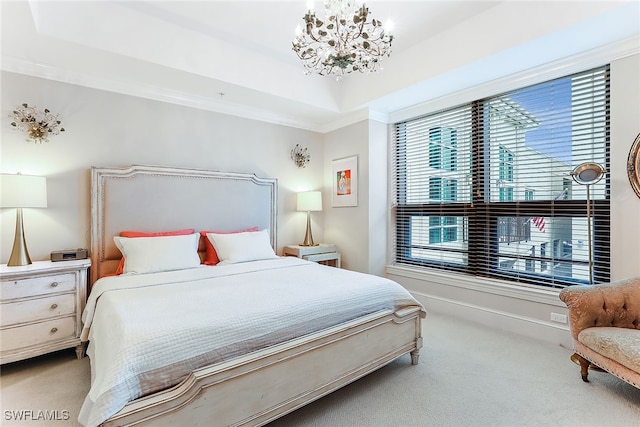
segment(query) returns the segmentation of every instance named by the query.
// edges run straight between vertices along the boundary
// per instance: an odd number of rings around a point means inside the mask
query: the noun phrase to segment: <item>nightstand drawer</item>
[[[321,243],[314,246],[288,245],[283,248],[283,253],[286,255],[295,256],[300,258],[304,258],[305,256],[323,253],[334,253],[338,251],[336,245],[330,244]]]
[[[337,250],[336,245],[323,243],[313,246],[292,245],[284,246],[283,250],[283,254],[289,256],[295,256],[309,261],[321,263],[327,265],[332,265],[338,268],[341,268],[341,254]]]
[[[3,352],[53,341],[68,339],[75,337],[75,317],[66,317],[29,325],[4,329],[0,330],[0,339],[1,347]]]
[[[306,255],[302,257],[303,259],[314,262],[323,263],[329,261],[334,261],[336,267],[340,268],[341,262],[341,255],[336,252],[331,252],[329,253],[323,253],[310,255]]]
[[[0,315],[3,327],[5,327],[21,323],[25,323],[75,313],[75,294],[64,294],[48,297],[2,304]]]
[[[75,274],[71,273],[62,274],[2,281],[0,285],[1,287],[0,297],[5,301],[11,299],[61,292],[74,292],[76,284],[76,279]]]

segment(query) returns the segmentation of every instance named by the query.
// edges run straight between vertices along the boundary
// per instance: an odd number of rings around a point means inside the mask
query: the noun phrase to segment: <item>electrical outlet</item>
[[[564,314],[554,313],[552,311],[551,316],[551,321],[552,321],[565,324],[567,323],[567,315]]]

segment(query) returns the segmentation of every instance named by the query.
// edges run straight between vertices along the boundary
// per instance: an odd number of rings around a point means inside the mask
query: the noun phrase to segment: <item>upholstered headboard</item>
[[[197,169],[136,165],[120,168],[92,167],[91,208],[91,283],[107,274],[114,273],[121,256],[113,241],[113,237],[123,230],[130,230],[154,232],[192,228],[196,230],[235,231],[257,226],[261,229],[269,228],[272,246],[276,249],[277,225],[277,180],[257,178],[254,174],[220,172]]]

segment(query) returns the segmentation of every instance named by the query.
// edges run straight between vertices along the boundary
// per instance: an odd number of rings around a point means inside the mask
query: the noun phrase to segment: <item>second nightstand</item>
[[[332,265],[338,268],[341,268],[341,254],[337,250],[336,245],[330,244],[320,244],[316,246],[289,245],[284,247],[283,250],[284,255],[291,256],[295,256],[306,260]],[[334,264],[329,264],[331,262]]]

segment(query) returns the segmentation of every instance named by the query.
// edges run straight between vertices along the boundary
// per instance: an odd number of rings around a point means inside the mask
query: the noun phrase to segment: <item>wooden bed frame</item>
[[[103,423],[104,426],[141,425],[167,426],[212,425],[244,426],[263,425],[329,393],[385,365],[400,356],[410,353],[412,364],[417,364],[422,341],[421,320],[426,314],[418,306],[396,311],[381,311],[311,334],[230,360],[196,370],[177,386],[130,402],[119,412]],[[226,173],[203,170],[138,165],[122,168],[92,168],[92,268],[91,275],[92,281],[115,271],[120,255],[113,243],[113,236],[123,230],[160,231],[188,228],[229,231],[256,226],[269,229],[273,247],[277,250],[277,180],[261,179],[252,174]]]

